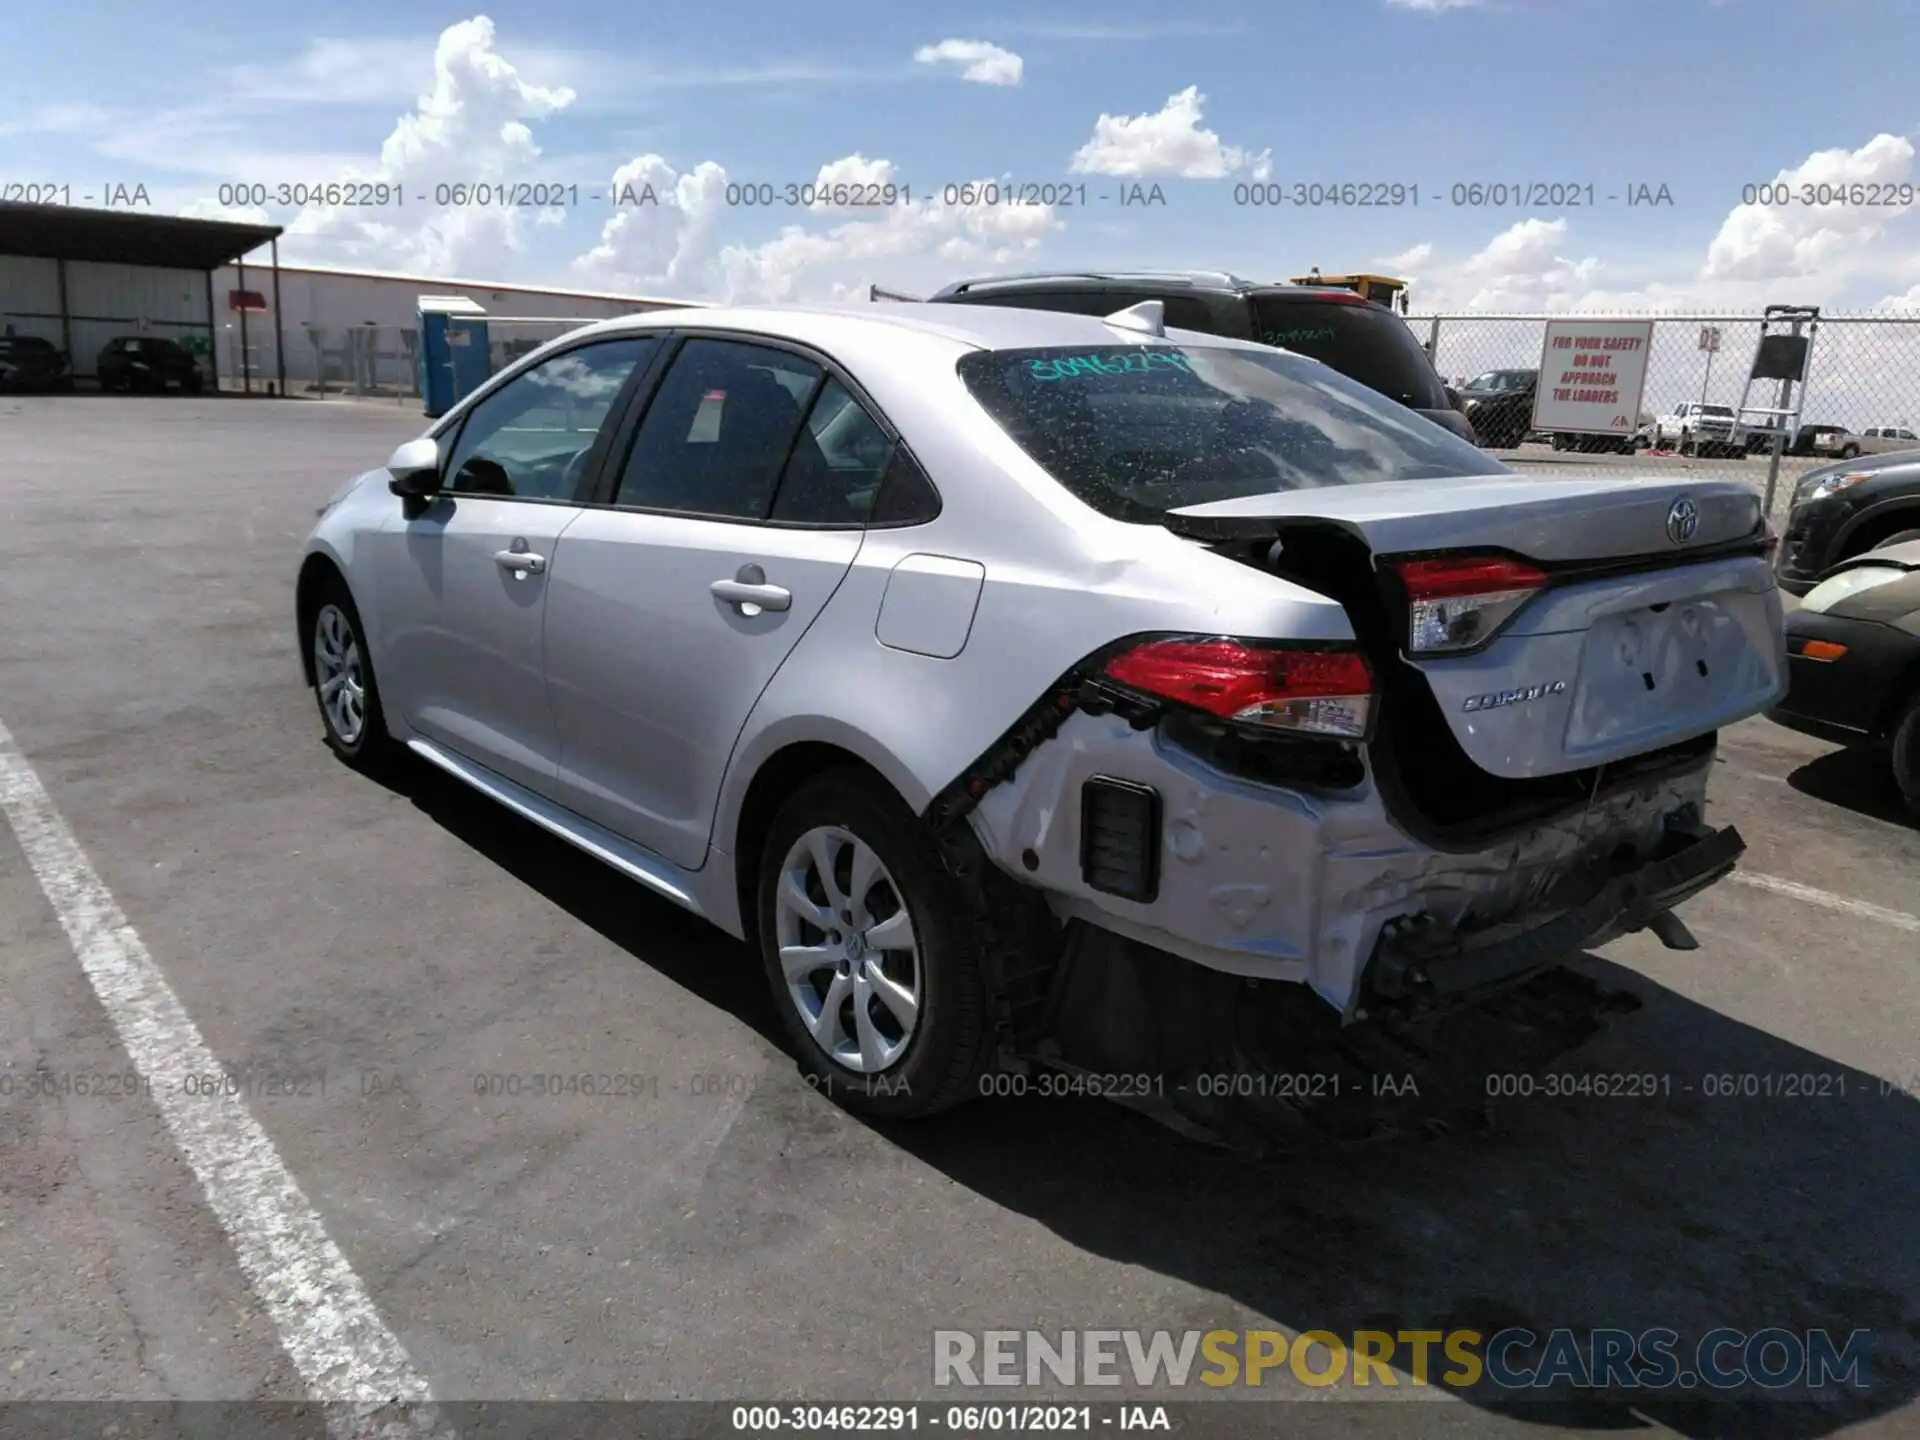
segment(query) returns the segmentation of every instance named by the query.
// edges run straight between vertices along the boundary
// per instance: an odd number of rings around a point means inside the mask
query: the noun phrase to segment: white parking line
[[[1764,874],[1735,870],[1729,878],[1744,885],[1797,899],[1826,909],[1875,921],[1904,931],[1920,933],[1920,916],[1914,915],[1846,897],[1789,880]]]
[[[384,1434],[401,1422],[369,1408],[395,1401],[430,1404],[431,1393],[258,1123],[238,1096],[185,1094],[184,1077],[220,1074],[217,1060],[6,728],[0,722],[0,806],[88,978],[234,1248],[239,1263],[274,1324],[282,1345],[316,1401],[349,1403],[328,1416],[335,1435]],[[404,1411],[406,1429],[434,1426],[429,1410]]]

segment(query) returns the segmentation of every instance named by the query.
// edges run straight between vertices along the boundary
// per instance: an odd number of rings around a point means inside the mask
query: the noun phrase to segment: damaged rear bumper
[[[1340,1017],[1353,1021],[1370,1005],[1431,1006],[1436,983],[1461,994],[1511,979],[1648,924],[1672,932],[1665,909],[1723,877],[1742,849],[1737,833],[1701,830],[1712,752],[1595,792],[1586,803],[1459,851],[1438,851],[1395,824],[1370,777],[1338,790],[1289,787],[1225,775],[1152,726],[1139,728],[1119,716],[1075,713],[981,791],[967,818],[995,867],[1040,893],[1057,920],[1082,922],[1230,977],[1305,984]],[[1139,801],[1130,829],[1091,830],[1090,792],[1119,785]],[[1101,882],[1100,865],[1115,847],[1133,851],[1142,885],[1123,892]]]
[[[1736,828],[1673,830],[1662,853],[1633,870],[1606,879],[1589,897],[1551,920],[1500,939],[1478,943],[1458,937],[1437,945],[1427,940],[1418,924],[1393,927],[1383,933],[1363,979],[1362,1003],[1370,1008],[1466,999],[1520,978],[1574,954],[1651,925],[1676,906],[1730,874],[1746,846]]]

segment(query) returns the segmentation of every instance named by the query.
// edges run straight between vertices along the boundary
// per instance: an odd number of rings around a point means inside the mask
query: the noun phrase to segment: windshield
[[[1180,507],[1277,491],[1511,472],[1472,444],[1326,365],[1292,355],[1208,346],[1143,345],[1100,354],[1068,348],[975,352],[959,361],[959,374],[973,396],[1036,462],[1085,503],[1115,519],[1146,523]]]
[[[1448,409],[1451,405],[1431,361],[1402,318],[1387,310],[1366,304],[1255,296],[1253,303],[1255,339],[1314,358],[1398,402],[1417,409]]]
[[[1731,418],[1734,412],[1730,407],[1711,405],[1704,405],[1699,407],[1699,413],[1709,418]]]
[[[1520,389],[1533,382],[1535,372],[1527,370],[1499,370],[1482,373],[1462,388],[1462,393],[1482,393]]]

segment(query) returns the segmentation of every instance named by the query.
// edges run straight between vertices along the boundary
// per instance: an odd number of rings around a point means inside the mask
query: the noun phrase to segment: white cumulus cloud
[[[1159,111],[1135,116],[1118,116],[1103,112],[1096,121],[1092,138],[1075,152],[1070,165],[1071,172],[1120,176],[1173,175],[1185,178],[1210,179],[1245,170],[1262,180],[1270,174],[1271,150],[1256,153],[1224,143],[1217,133],[1202,127],[1205,98],[1195,85],[1171,96]]]
[[[1813,278],[1861,255],[1878,241],[1895,218],[1913,212],[1915,204],[1893,205],[1878,203],[1913,177],[1915,148],[1907,138],[1882,133],[1853,151],[1837,148],[1815,152],[1798,166],[1782,170],[1755,195],[1759,201],[1786,199],[1786,204],[1741,204],[1729,214],[1711,244],[1703,277],[1708,280],[1764,280]]]
[[[597,286],[749,303],[840,299],[864,293],[876,266],[885,266],[887,284],[924,285],[944,277],[955,263],[993,270],[1032,252],[1063,224],[1051,205],[945,204],[945,194],[859,208],[828,201],[813,208],[836,219],[827,225],[788,224],[774,237],[755,243],[716,243],[716,227],[726,208],[727,171],[711,160],[682,175],[658,155],[647,155],[623,167],[615,186],[650,184],[659,203],[629,207],[604,225],[600,243],[572,263],[578,277]],[[821,165],[815,185],[885,186],[898,174],[892,161],[855,154]],[[966,188],[991,193],[984,181],[977,187],[947,187],[956,195]]]
[[[574,102],[573,89],[531,85],[495,48],[494,22],[482,15],[447,27],[439,36],[432,59],[431,86],[399,120],[383,144],[377,165],[338,178],[397,184],[404,194],[400,205],[371,209],[342,206],[304,210],[288,228],[285,242],[305,259],[459,276],[483,272],[510,273],[537,212],[492,203],[441,206],[441,186],[466,186],[469,199],[494,198],[488,187],[531,177],[542,153],[527,122],[552,116]]]
[[[998,86],[1017,86],[1022,82],[1024,62],[1018,54],[983,40],[951,38],[916,49],[914,60],[921,64],[957,67],[963,81]]]

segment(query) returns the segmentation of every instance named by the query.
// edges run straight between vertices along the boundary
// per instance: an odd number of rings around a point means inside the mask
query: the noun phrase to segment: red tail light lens
[[[1300,733],[1355,739],[1365,738],[1374,680],[1365,660],[1356,652],[1270,648],[1228,639],[1151,641],[1113,658],[1104,669],[1108,677],[1120,684],[1230,720]]]
[[[1462,556],[1397,562],[1395,568],[1410,600],[1409,651],[1419,654],[1440,654],[1473,649],[1484,643],[1547,583],[1545,573],[1532,565],[1502,557]]]

